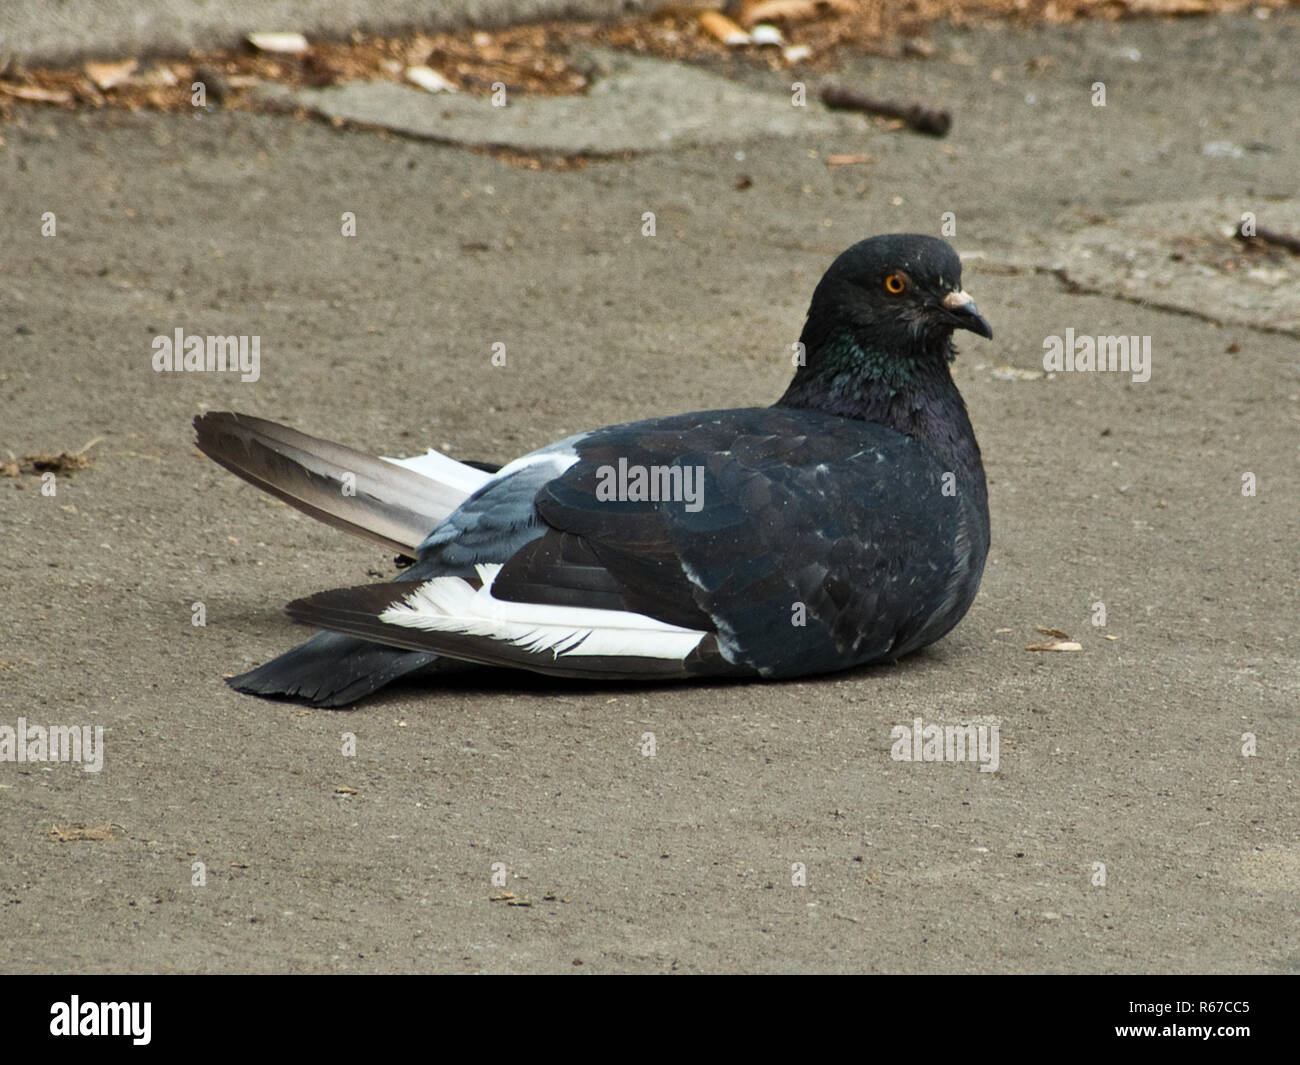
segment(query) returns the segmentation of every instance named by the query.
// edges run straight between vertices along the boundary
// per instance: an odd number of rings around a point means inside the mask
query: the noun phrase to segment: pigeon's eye
[[[903,293],[910,287],[911,283],[910,279],[905,273],[899,272],[895,272],[888,275],[885,279],[885,287],[888,292],[893,295],[898,295]]]

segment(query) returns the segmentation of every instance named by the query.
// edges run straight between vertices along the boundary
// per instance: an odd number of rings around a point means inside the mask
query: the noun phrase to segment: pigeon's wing
[[[689,587],[675,562],[677,610],[670,621],[628,609],[622,584],[580,537],[558,535],[541,517],[535,504],[544,487],[587,461],[583,456],[589,434],[581,434],[509,463],[447,518],[419,546],[419,561],[396,582],[330,591],[290,603],[287,611],[298,620],[394,647],[435,653],[473,662],[521,667],[559,675],[585,677],[660,678],[730,670],[723,661],[710,669],[700,664],[717,657],[706,614],[691,607]],[[511,566],[517,595],[535,576],[541,583],[534,598],[498,599],[492,584],[506,565]],[[632,564],[652,564],[631,548],[627,555]],[[543,539],[541,550],[530,549]]]
[[[951,574],[970,501],[945,506],[973,484],[945,495],[938,460],[907,438],[882,427],[809,412],[764,408],[699,414],[613,427],[577,437],[507,466],[429,537],[405,582],[326,592],[291,604],[290,613],[301,620],[398,647],[570,676],[661,677],[719,674],[780,675],[821,671],[905,653],[963,593]]]
[[[712,413],[591,433],[580,448],[583,461],[543,487],[535,505],[549,532],[512,557],[495,582],[496,596],[558,599],[573,581],[565,565],[548,564],[556,538],[577,538],[619,588],[623,608],[714,633],[721,658],[737,670],[777,676],[829,671],[867,662],[890,661],[943,635],[962,617],[975,595],[988,547],[986,490],[982,470],[947,468],[936,453],[888,427],[814,412],[770,408]],[[674,486],[673,472],[680,467],[688,498],[651,501],[603,498],[601,470],[648,469],[652,484]],[[622,495],[632,496],[633,478],[628,474]]]
[[[549,532],[534,503],[542,488],[580,460],[581,436],[576,436],[508,464],[432,532],[419,547],[419,559],[397,582],[333,590],[290,603],[287,611],[298,620],[396,648],[434,653],[468,662],[519,667],[563,676],[586,677],[658,678],[687,675],[683,665],[707,633],[627,612],[621,605],[618,585],[574,538],[562,545],[556,571],[583,591],[556,586],[554,596],[531,603],[500,601],[492,595],[492,583],[503,566]]]

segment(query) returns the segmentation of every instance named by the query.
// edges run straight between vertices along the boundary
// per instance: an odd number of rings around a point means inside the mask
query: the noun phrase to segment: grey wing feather
[[[317,519],[400,552],[411,553],[434,527],[464,501],[467,493],[382,459],[260,418],[225,412],[212,412],[194,419],[198,447],[209,457],[243,479]]]
[[[470,496],[419,544],[420,573],[470,576],[476,564],[504,562],[520,548],[542,535],[547,529],[541,522],[536,507],[536,499],[541,489],[579,459],[573,446],[589,434],[577,434],[518,459],[502,468],[492,480]]]

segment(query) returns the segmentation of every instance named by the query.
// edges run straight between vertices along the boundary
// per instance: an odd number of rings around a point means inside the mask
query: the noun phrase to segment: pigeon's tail
[[[301,700],[320,708],[336,708],[346,706],[369,695],[401,677],[426,672],[443,672],[467,668],[466,664],[442,658],[432,653],[407,651],[336,633],[324,632],[258,668],[227,680],[230,686],[244,693]]]
[[[490,474],[433,451],[422,457],[400,460],[377,458],[345,446],[311,436],[267,420],[228,412],[212,412],[194,419],[198,447],[213,460],[245,480],[320,520],[405,554],[412,554],[428,533],[489,479]]]

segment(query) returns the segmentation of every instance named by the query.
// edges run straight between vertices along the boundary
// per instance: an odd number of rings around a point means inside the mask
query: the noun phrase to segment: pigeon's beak
[[[964,291],[949,292],[940,303],[948,313],[957,328],[967,329],[989,339],[993,338],[991,327],[979,312],[973,299]]]

